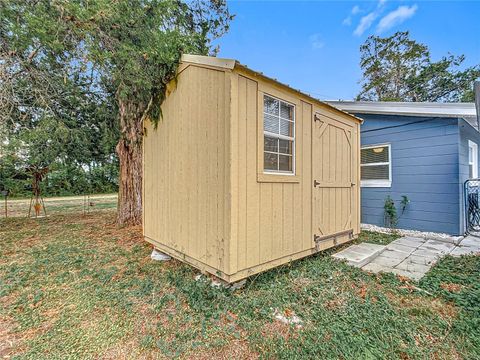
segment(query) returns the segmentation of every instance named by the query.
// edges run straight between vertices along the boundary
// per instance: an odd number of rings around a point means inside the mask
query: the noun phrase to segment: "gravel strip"
[[[363,230],[389,234],[396,233],[403,236],[418,237],[426,239],[433,239],[458,244],[463,238],[463,236],[454,236],[447,234],[443,233],[427,232],[423,232],[415,230],[397,229],[393,229],[378,226],[370,224],[361,224],[361,229]]]

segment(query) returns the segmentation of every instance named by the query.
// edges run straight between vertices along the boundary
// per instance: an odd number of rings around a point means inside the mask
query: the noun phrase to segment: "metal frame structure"
[[[480,178],[466,180],[464,184],[464,188],[465,220],[465,232],[468,233],[476,232],[480,232]]]

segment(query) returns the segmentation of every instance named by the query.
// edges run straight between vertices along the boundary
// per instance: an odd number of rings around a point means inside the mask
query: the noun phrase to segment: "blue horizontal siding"
[[[437,193],[423,192],[412,192],[410,193],[415,194],[415,198],[418,202],[435,204],[437,207],[442,204],[449,205],[458,205],[458,194],[455,190],[449,193],[445,193],[440,200]],[[381,192],[377,192],[371,191],[375,188],[362,188],[362,205],[367,204],[367,201],[374,200],[381,200],[382,202],[381,206],[383,209],[383,204],[386,196],[389,195],[395,199],[400,199],[404,192],[395,192],[386,190]]]
[[[414,205],[414,203],[409,204],[409,217],[411,217],[411,213],[417,211],[424,211],[428,213],[432,212],[432,206],[435,206],[435,210],[434,213],[439,212],[437,213],[452,214],[456,214],[457,210],[453,205],[457,205],[450,203],[445,204],[444,202],[439,203],[431,202],[425,201],[427,202],[421,202],[417,201]],[[364,205],[364,211],[372,213],[373,209],[383,209],[384,203],[384,199],[369,199],[368,205]],[[400,209],[397,210],[400,211]]]
[[[406,157],[400,158],[396,157],[395,166],[414,166],[418,168],[425,166],[441,165],[445,165],[447,164],[457,168],[458,162],[458,154],[455,149],[455,152],[450,154],[432,155],[428,155],[418,154],[413,158]]]
[[[458,146],[459,160],[459,192],[461,200],[459,204],[459,209],[461,220],[461,231],[464,232],[465,230],[464,215],[464,204],[463,187],[466,180],[468,180],[469,176],[468,153],[469,153],[468,146],[468,142],[469,140],[477,143],[479,150],[480,148],[480,133],[467,122],[461,118],[459,121],[459,142]],[[478,157],[480,159],[480,153]]]
[[[452,175],[458,175],[457,167],[456,164],[443,164],[445,163],[438,164],[434,164],[418,166],[412,166],[412,164],[405,163],[407,164],[400,165],[396,164],[396,168],[395,168],[397,175],[410,175],[414,174],[423,175],[440,175],[448,177]]]
[[[400,149],[396,150],[396,157],[401,158],[411,158],[415,155],[418,154],[424,157],[433,155],[448,154],[458,154],[458,143],[454,144],[449,144],[429,146],[427,142],[425,142],[425,145],[413,148]],[[428,165],[430,163],[427,161],[425,161],[424,165]],[[458,158],[457,161],[458,164]]]
[[[452,145],[456,146],[458,142],[458,134],[451,134],[439,136],[433,136],[423,137],[411,139],[408,138],[409,133],[403,133],[401,137],[398,138],[398,134],[394,135],[397,142],[397,149],[423,148],[437,146]],[[365,140],[367,140],[372,143],[382,143],[383,136],[365,136]]]
[[[437,220],[441,220],[441,222],[456,223],[456,220],[452,218],[452,214],[456,214],[458,212],[454,206],[448,207],[438,206],[438,208],[433,211],[431,207],[429,208],[427,203],[424,207],[430,209],[428,210],[422,209],[423,206],[419,206],[415,207],[411,206],[405,212],[402,216],[400,210],[397,206],[398,212],[398,216],[401,215],[400,219],[415,219],[425,221],[431,221],[436,222]],[[364,206],[363,205],[364,215],[378,215],[383,217],[384,213],[383,204],[379,204],[371,203],[372,207]],[[381,206],[374,206],[379,205]]]
[[[392,159],[392,186],[388,188],[379,188],[361,187],[362,222],[384,226],[384,209],[385,197],[390,196],[395,202],[399,212],[402,195],[406,195],[410,201],[405,213],[399,218],[398,228],[440,232],[455,234],[460,233],[460,210],[459,185],[461,179],[459,173],[459,133],[458,120],[451,118],[427,118],[403,116],[364,114],[360,114],[365,121],[362,127],[361,141],[363,146],[387,143],[391,143]]]

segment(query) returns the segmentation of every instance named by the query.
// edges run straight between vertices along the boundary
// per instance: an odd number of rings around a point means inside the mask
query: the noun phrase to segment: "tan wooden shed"
[[[145,122],[144,153],[143,231],[145,239],[161,251],[230,282],[235,281],[354,239],[360,231],[359,222],[360,207],[359,188],[360,119],[249,69],[236,61],[211,57],[184,55],[178,70],[178,78],[168,86],[166,99],[162,106],[163,118],[155,130],[150,122]]]

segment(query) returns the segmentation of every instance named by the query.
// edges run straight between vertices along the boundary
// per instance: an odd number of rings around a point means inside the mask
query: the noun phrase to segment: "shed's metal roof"
[[[267,76],[261,72],[253,70],[242,64],[237,60],[221,58],[206,56],[186,54],[182,54],[181,62],[187,63],[198,64],[206,66],[210,66],[229,70],[233,70],[235,68],[241,68],[255,74],[255,75],[274,82],[293,91],[311,99],[315,101],[325,105],[330,108],[341,113],[348,115],[363,124],[363,119],[360,118],[352,114],[347,111],[327,102],[318,99],[309,94],[302,91],[294,88],[273,78]]]

